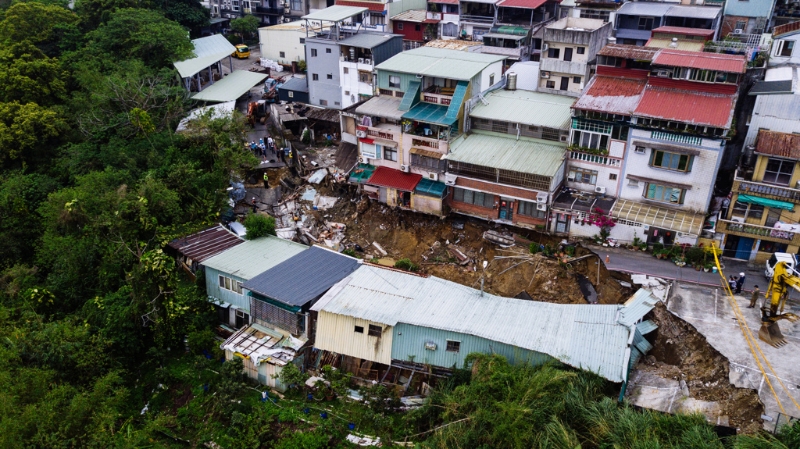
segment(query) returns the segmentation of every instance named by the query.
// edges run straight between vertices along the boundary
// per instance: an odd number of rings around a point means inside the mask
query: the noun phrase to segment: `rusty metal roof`
[[[689,51],[673,49],[661,49],[652,60],[654,64],[676,67],[680,67],[693,68],[707,70],[713,70],[731,73],[745,73],[746,61],[744,55],[734,55],[711,53]]]
[[[793,34],[799,30],[800,30],[800,21],[795,21],[797,22],[793,22],[781,25],[775,26],[773,30],[773,38],[777,38],[791,33]]]
[[[800,135],[766,130],[760,130],[758,133],[756,148],[757,153],[800,160]]]
[[[609,44],[604,47],[597,53],[598,55],[628,59],[652,61],[653,58],[658,51],[658,49],[637,46],[633,45],[615,44]]]
[[[648,86],[645,90],[639,103],[635,110],[633,115],[667,120],[678,121],[691,124],[725,128],[730,126],[733,113],[735,95],[723,95],[688,91]]]
[[[595,76],[590,82],[586,89],[574,106],[575,109],[596,111],[624,115],[631,115],[637,107],[647,82],[647,79],[631,79],[602,76]]]
[[[679,35],[694,36],[705,37],[710,39],[713,38],[714,30],[696,28],[673,26],[663,26],[652,30],[652,33],[674,34]]]
[[[181,254],[199,263],[216,255],[228,249],[243,243],[244,241],[221,225],[218,225],[213,227],[185,237],[174,239],[167,246],[177,251]]]

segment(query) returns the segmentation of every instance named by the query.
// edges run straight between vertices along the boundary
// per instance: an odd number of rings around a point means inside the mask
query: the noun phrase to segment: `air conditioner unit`
[[[575,177],[573,176],[568,176],[567,180],[570,182],[574,182],[575,181]]]
[[[548,71],[543,71],[541,72],[540,73],[540,77],[546,79],[550,77],[550,72]]]
[[[356,136],[359,138],[366,138],[367,134],[366,131],[361,130],[357,130],[356,132]]]
[[[645,154],[646,150],[646,147],[636,146],[634,150],[635,153],[638,154]]]
[[[731,217],[731,221],[734,222],[740,223],[744,223],[744,218],[742,217]]]
[[[434,181],[438,181],[438,173],[429,173],[428,178],[429,176],[429,179]]]
[[[359,63],[363,64],[364,62],[364,58],[358,58],[358,63]]]
[[[371,65],[372,63],[371,59],[364,59],[364,64]]]
[[[401,165],[400,168],[401,171],[407,173],[409,172],[409,166],[405,165]]]
[[[606,192],[606,187],[598,186],[596,186],[594,190],[595,193],[598,193],[604,195]]]
[[[667,78],[671,76],[671,71],[667,70],[658,70],[656,76],[658,77],[662,77]]]
[[[742,34],[743,32],[743,30],[741,29],[735,29],[733,32],[733,34]]]
[[[547,194],[542,193],[538,193],[536,199],[537,203],[546,203],[547,201]]]
[[[361,156],[359,159],[360,162],[364,164],[368,164],[369,160],[366,156]]]
[[[796,189],[800,189],[800,181],[798,181],[796,185]]]
[[[437,349],[437,347],[436,343],[428,341],[429,342],[425,342],[424,346],[426,350],[431,350],[433,351]]]
[[[547,43],[544,43],[542,46],[542,47],[541,51],[544,52],[548,51],[549,47]]]
[[[567,142],[568,140],[568,135],[560,135],[559,140],[561,142]]]
[[[538,203],[537,206],[537,210],[540,211],[546,211],[547,209],[547,205],[545,204]]]

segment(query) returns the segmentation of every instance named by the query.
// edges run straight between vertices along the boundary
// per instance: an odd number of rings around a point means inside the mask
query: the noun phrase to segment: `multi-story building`
[[[391,17],[393,33],[403,35],[403,49],[407,50],[420,47],[426,42],[436,38],[438,30],[438,20],[427,18],[427,10],[408,10]]]
[[[304,15],[323,9],[333,4],[327,0],[205,0],[200,3],[210,10],[212,18],[223,18],[232,19],[250,15],[258,17],[263,25],[268,26],[298,20]]]
[[[716,39],[722,15],[722,8],[714,6],[691,6],[662,2],[645,2],[637,1],[624,3],[622,7],[616,12],[615,35],[618,43],[642,46],[652,37],[652,30],[663,26],[706,29],[715,31],[714,39]]]
[[[675,48],[680,50],[695,51],[703,51],[706,43],[713,39],[715,32],[714,30],[680,27],[664,26],[652,30],[652,36],[645,46],[656,48]]]
[[[291,66],[301,61],[305,61],[305,40],[307,37],[306,25],[305,21],[295,21],[292,22],[259,28],[259,45],[261,57],[274,61],[284,66]]]
[[[747,1],[727,1],[724,5],[724,17],[721,24],[720,37],[724,38],[730,34],[734,34],[738,35],[745,34],[761,35],[769,29],[772,15],[776,0],[749,0]]]
[[[459,0],[432,0],[427,2],[426,18],[432,20],[438,21],[438,36],[443,40],[456,39],[459,35]]]
[[[391,2],[384,0],[336,0],[334,5],[339,6],[362,7],[368,9],[363,16],[363,21],[360,21],[361,25],[368,30],[382,32],[386,32],[391,31],[389,17],[391,16],[390,9],[393,3],[401,3],[401,1],[395,2]],[[398,13],[402,10],[394,10]]]
[[[540,78],[539,87],[541,91],[573,96],[579,96],[591,74],[590,66],[594,63],[598,51],[604,47],[612,31],[611,24],[597,19],[584,19],[567,17],[546,25],[544,29],[544,40],[543,53],[540,63]]]
[[[796,22],[775,26],[772,34],[773,39],[771,51],[770,50],[769,66],[776,66],[788,64],[800,65],[800,50],[797,52],[793,51],[795,46],[800,47],[797,40],[800,40],[800,21]]]

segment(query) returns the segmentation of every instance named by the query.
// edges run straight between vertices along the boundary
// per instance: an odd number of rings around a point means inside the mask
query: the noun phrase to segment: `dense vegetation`
[[[77,0],[73,11],[62,0],[6,1],[0,4],[0,283],[0,447],[197,447],[212,441],[223,447],[317,448],[340,444],[350,422],[359,430],[397,441],[409,436],[429,447],[721,447],[709,427],[696,417],[670,417],[619,407],[610,397],[604,382],[590,375],[552,367],[515,369],[496,358],[479,357],[474,381],[464,374],[435,393],[429,405],[410,414],[399,414],[385,389],[370,390],[370,405],[310,400],[296,390],[284,401],[262,400],[261,394],[240,378],[241,364],[220,362],[211,327],[215,317],[200,288],[182,278],[162,249],[167,241],[215,222],[225,206],[229,181],[257,163],[244,146],[242,119],[198,119],[185,134],[173,131],[191,105],[170,64],[191,54],[191,41],[208,23],[208,12],[195,0],[174,0],[170,2]],[[764,436],[737,439],[739,447],[798,447],[798,426],[776,439]],[[247,233],[274,233],[274,222],[252,221]],[[328,420],[319,416],[330,407]]]

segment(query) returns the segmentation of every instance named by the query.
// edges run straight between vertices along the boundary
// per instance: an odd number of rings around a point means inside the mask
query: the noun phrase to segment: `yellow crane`
[[[765,304],[762,310],[762,325],[759,331],[759,338],[762,340],[775,347],[780,347],[787,343],[781,332],[777,322],[783,319],[793,322],[797,321],[800,317],[792,313],[783,313],[783,312],[790,287],[800,292],[800,275],[791,268],[787,266],[786,262],[778,262],[774,268],[774,272],[769,284],[765,297],[770,301],[769,305]]]

